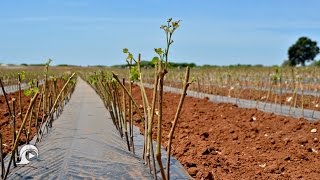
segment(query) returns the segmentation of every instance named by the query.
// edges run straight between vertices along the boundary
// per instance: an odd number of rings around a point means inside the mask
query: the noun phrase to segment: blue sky
[[[169,17],[182,20],[181,26],[176,32],[169,60],[177,62],[193,62],[200,65],[205,64],[225,65],[241,63],[246,64],[261,64],[268,65],[281,64],[283,60],[287,58],[287,50],[300,36],[307,36],[320,43],[320,17],[319,13],[320,1],[316,0],[220,0],[95,0],[14,0],[0,2],[0,63],[43,63],[49,58],[53,59],[55,64],[97,65],[95,64],[111,65],[125,63],[125,56],[122,52],[122,48],[128,48],[132,53],[142,53],[142,59],[149,60],[155,55],[153,49],[157,47],[164,47],[165,37],[163,31],[159,28]]]

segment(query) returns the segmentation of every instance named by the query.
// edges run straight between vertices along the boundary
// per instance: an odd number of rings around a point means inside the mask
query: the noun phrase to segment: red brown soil
[[[13,121],[10,115],[5,99],[4,95],[0,96],[0,124],[2,137],[3,151],[4,156],[10,152],[12,152],[11,151],[13,147]],[[19,131],[20,126],[21,128],[22,121],[18,116],[19,110],[20,112],[19,99],[19,91],[16,92],[7,94],[7,98],[9,102],[11,110],[12,114],[13,113],[12,104],[12,99],[15,98],[16,100],[16,128],[16,132]],[[22,89],[21,95],[22,113],[23,117],[24,117],[26,113],[30,103],[30,101],[32,97],[24,95],[23,91]],[[30,140],[34,137],[36,133],[35,118],[32,118],[30,132],[29,140]],[[26,139],[25,130],[21,135],[19,140],[19,144],[23,144],[26,143],[27,137]],[[58,79],[57,83],[57,87],[58,91],[61,89],[64,83],[63,80]],[[43,108],[41,108],[38,118],[39,125],[41,123],[43,114]],[[35,103],[35,112],[37,112],[39,104],[40,99],[39,95]],[[29,119],[25,126],[27,130],[29,127]]]
[[[201,99],[186,97],[174,136],[172,148],[172,153],[183,165],[190,175],[196,179],[229,179],[319,179],[320,171],[320,158],[319,156],[320,150],[319,140],[320,122],[311,122],[304,119],[297,119],[263,112],[256,109],[240,108],[233,104],[209,102],[207,99]],[[164,97],[162,145],[166,147],[168,138],[167,138],[179,99],[180,95],[171,93],[165,93]],[[142,105],[140,91],[136,85],[133,90],[133,94],[139,105]],[[151,100],[151,90],[147,88],[147,95]],[[135,122],[141,128],[141,132],[144,132],[140,121]],[[310,132],[313,129],[317,129],[315,133]],[[154,130],[153,139],[157,136]],[[157,122],[153,122],[154,128]]]

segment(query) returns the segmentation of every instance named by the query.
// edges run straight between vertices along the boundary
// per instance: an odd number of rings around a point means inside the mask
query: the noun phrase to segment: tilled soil
[[[197,179],[319,179],[320,171],[320,149],[319,140],[320,122],[311,122],[304,119],[299,119],[262,112],[256,109],[240,108],[233,104],[208,102],[208,99],[202,99],[187,97],[184,104],[177,126],[174,136],[172,148],[172,153],[183,165],[191,176]],[[164,98],[162,130],[163,128],[162,145],[167,146],[168,135],[175,112],[180,96],[179,94],[165,93]],[[136,85],[133,89],[133,94],[139,105],[142,105],[140,90]],[[149,99],[151,99],[152,90],[146,89]],[[140,127],[142,133],[142,124],[139,120],[135,123]],[[154,120],[153,126],[156,127],[157,122]],[[154,130],[153,139],[157,136]]]
[[[13,121],[9,113],[4,96],[0,96],[0,124],[2,137],[3,149],[4,156],[12,150],[13,142]],[[19,118],[18,113],[20,108],[18,102],[19,92],[15,92],[15,93],[6,94],[9,102],[11,110],[12,108],[12,99],[15,98],[16,100],[16,129],[15,127],[16,132],[18,131],[21,126],[22,122],[23,121]],[[22,111],[23,117],[25,113],[26,114],[30,101],[31,97],[25,96],[22,92],[22,97],[21,101],[22,105]],[[36,131],[35,124],[35,122],[32,122],[30,131],[31,137],[29,138],[33,137]],[[20,144],[25,143],[26,141],[26,136],[25,131],[24,131],[20,138]],[[39,102],[40,98],[38,96],[37,102]],[[41,118],[38,119],[41,120]]]

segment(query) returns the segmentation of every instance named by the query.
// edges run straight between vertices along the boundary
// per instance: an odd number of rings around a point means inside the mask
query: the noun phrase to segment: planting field
[[[76,86],[69,84],[67,90],[62,91],[66,100],[57,97],[70,76],[47,80],[37,79],[43,81],[38,87],[40,93],[35,100],[32,116],[26,114],[33,98],[25,93],[35,88],[34,84],[21,91],[6,94],[9,106],[13,108],[13,100],[16,104],[14,116],[10,115],[4,94],[0,97],[1,130],[5,171],[7,168],[14,148],[14,127],[16,132],[22,129],[17,145],[22,146],[29,142],[36,145],[40,152],[40,157],[24,167],[10,168],[7,178],[12,179],[18,177],[86,178],[97,177],[113,179],[121,178],[128,179],[189,179],[193,178],[198,179],[317,179],[320,172],[318,168],[320,164],[319,155],[320,150],[319,139],[320,125],[318,121],[319,109],[313,105],[318,103],[318,92],[310,89],[305,91],[295,90],[296,94],[284,93],[292,90],[288,85],[280,96],[277,86],[270,88],[257,88],[229,89],[227,85],[205,86],[193,80],[186,81],[181,70],[170,70],[163,84],[163,89],[177,92],[163,92],[160,112],[159,95],[155,98],[154,110],[152,107],[154,91],[159,92],[159,85],[157,89],[145,87],[153,87],[152,80],[143,81],[139,78],[128,83],[128,69],[76,68],[67,71],[77,71],[82,80],[78,78]],[[314,115],[312,121],[302,118],[291,117],[301,111]],[[220,95],[223,99],[234,98],[230,103],[215,102],[211,95]],[[178,118],[175,119],[182,95],[182,88],[187,91]],[[22,117],[29,117],[21,129],[22,121],[18,114],[20,110],[19,101],[21,92]],[[157,158],[157,145],[169,152],[161,150],[160,159],[162,163],[162,169]],[[280,107],[284,109],[289,107],[291,112],[286,116],[280,115]],[[251,103],[251,108],[239,107],[244,99]],[[57,111],[52,113],[53,99],[58,99]],[[167,175],[167,153],[173,156],[170,160],[170,169]],[[277,113],[263,112],[273,105]],[[47,86],[46,93],[48,98],[45,103],[43,96],[45,84]],[[292,95],[294,104],[284,100]],[[149,126],[153,141],[149,145]],[[268,101],[261,100],[261,96],[269,96]],[[183,87],[189,81],[190,91]],[[150,70],[146,70],[145,76],[151,77]],[[70,94],[75,86],[75,90],[70,100]],[[134,126],[139,126],[141,136]],[[159,126],[159,114],[163,115]],[[180,78],[172,81],[173,75]],[[264,108],[255,108],[256,103]],[[61,69],[56,74],[64,74]],[[159,136],[159,127],[161,127],[161,136]],[[195,77],[191,70],[190,77]],[[306,106],[308,101],[313,106]],[[176,125],[172,134],[173,123]],[[15,162],[19,160],[16,153]],[[38,168],[30,170],[30,166]],[[171,133],[172,142],[169,142]],[[300,103],[304,105],[302,110]]]
[[[301,1],[297,0],[275,1],[188,1],[142,0],[120,1],[86,0],[47,0],[39,2],[25,1],[6,1],[0,2],[0,101],[0,180],[15,179],[76,179],[139,180],[320,180],[320,54],[319,39],[320,19],[319,14],[320,0]]]
[[[218,67],[216,68],[205,68],[195,69],[191,75],[194,81],[190,86],[190,90],[212,94],[254,101],[265,102],[290,106],[293,108],[319,110],[320,106],[319,94],[320,82],[319,68],[316,67],[312,68],[308,67],[304,68],[278,68],[262,67],[258,68],[254,67],[250,68],[238,68]],[[184,70],[176,70],[171,72],[171,74],[166,77],[166,85],[173,87],[181,87],[182,85]],[[147,69],[145,82],[153,84],[152,74]]]
[[[201,99],[190,97],[186,97],[174,138],[172,148],[173,154],[184,166],[192,177],[199,179],[305,179],[318,179],[320,172],[319,168],[320,164],[319,153],[320,149],[319,140],[319,134],[320,124],[303,119],[299,119],[267,113],[255,109],[241,108],[233,104],[209,102],[208,99]],[[165,134],[170,131],[171,123],[176,107],[179,101],[179,94],[165,93],[163,108],[164,115],[163,129]],[[139,87],[135,86],[133,90],[134,97],[142,107],[140,91]],[[137,125],[141,127],[141,132],[144,132],[142,123],[136,118]],[[152,90],[147,88],[147,94],[150,99],[152,96]],[[165,145],[168,140],[167,136],[163,136],[162,141]],[[155,132],[152,138],[156,138]]]
[[[0,108],[1,128],[0,135],[1,175],[3,179],[32,178],[74,179],[91,178],[114,179],[209,179],[319,179],[320,169],[319,146],[320,116],[320,70],[316,67],[216,67],[183,67],[173,68],[168,61],[174,33],[179,27],[180,20],[176,21],[170,18],[161,27],[165,34],[166,48],[154,48],[156,56],[144,67],[141,54],[133,55],[127,48],[123,49],[127,64],[118,66],[124,68],[66,66],[49,68],[50,60],[42,67],[3,69],[0,74],[1,86]],[[41,154],[33,157],[33,161],[29,162],[30,156],[37,152],[30,149],[23,150],[31,145],[38,147]],[[25,166],[17,166],[27,156]]]

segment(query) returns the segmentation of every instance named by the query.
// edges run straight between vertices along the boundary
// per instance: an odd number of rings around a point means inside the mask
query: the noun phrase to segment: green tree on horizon
[[[319,54],[319,50],[320,51],[316,41],[312,41],[310,38],[306,37],[300,37],[296,42],[296,43],[289,47],[288,52],[288,60],[287,64],[291,66],[295,66],[300,64],[303,66],[305,66],[306,62],[311,61],[313,61],[315,57]]]

